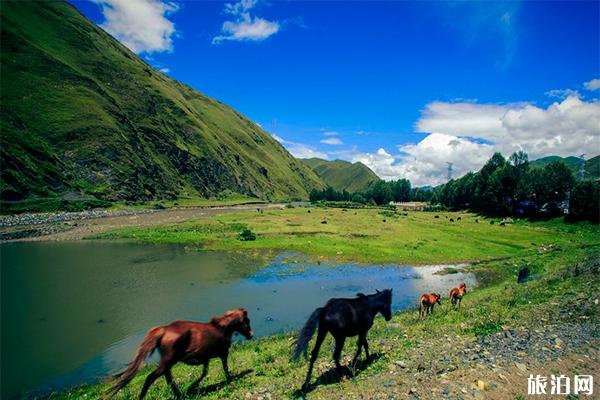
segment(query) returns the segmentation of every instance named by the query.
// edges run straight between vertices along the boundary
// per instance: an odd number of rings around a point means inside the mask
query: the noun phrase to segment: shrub
[[[256,240],[256,235],[249,229],[244,229],[240,234],[239,236],[239,240],[244,241],[252,241]]]
[[[566,220],[573,221],[577,221],[586,220],[595,223],[600,222],[600,183],[592,181],[584,181],[576,184],[573,190],[572,188],[569,206],[569,213]]]

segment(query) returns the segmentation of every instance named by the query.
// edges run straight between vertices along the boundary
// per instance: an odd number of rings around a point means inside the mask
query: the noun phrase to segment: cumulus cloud
[[[453,162],[454,176],[459,176],[469,171],[479,169],[493,153],[493,148],[490,144],[478,143],[470,139],[439,133],[434,133],[427,136],[420,142],[398,146],[396,154],[392,154],[381,147],[376,153],[360,152],[355,150],[345,155],[353,162],[361,162],[370,168],[381,178],[385,180],[394,180],[402,178],[409,179],[413,186],[435,185],[443,183],[447,180],[446,162]]]
[[[227,3],[224,7],[224,12],[231,15],[234,21],[225,21],[222,26],[222,34],[213,38],[212,43],[217,44],[227,40],[238,41],[262,41],[275,34],[280,30],[280,24],[276,21],[269,21],[252,14],[251,10],[258,4],[258,0],[241,0],[235,3]]]
[[[177,3],[159,0],[92,0],[101,6],[105,20],[100,26],[135,53],[147,53],[173,51],[172,37],[176,34],[175,24],[166,17],[179,9]]]
[[[342,145],[343,143],[339,138],[335,137],[328,137],[330,138],[320,140],[322,141],[319,142],[322,143],[330,145]]]
[[[159,71],[165,74],[168,74],[170,72],[170,68],[166,67],[162,67],[164,68],[160,68]]]
[[[593,91],[600,89],[600,79],[598,79],[596,78],[584,83],[584,87],[588,90]]]
[[[326,153],[319,151],[312,146],[302,143],[291,141],[285,140],[280,136],[276,134],[271,134],[271,136],[285,147],[294,157],[299,158],[315,158],[328,159],[328,155]]]
[[[325,136],[337,136],[338,134],[338,132],[334,131],[326,131],[322,132],[322,135]]]
[[[415,125],[418,131],[428,133],[436,132],[464,137],[474,137],[493,143],[496,150],[508,153],[518,150],[524,150],[534,158],[551,154],[564,156],[571,155],[590,148],[600,148],[600,101],[585,101],[574,95],[569,95],[562,101],[553,103],[546,108],[541,108],[531,104],[518,103],[503,105],[490,105],[474,103],[446,103],[438,102],[428,105]]]
[[[344,153],[343,158],[364,163],[384,180],[407,178],[416,186],[441,184],[447,180],[446,162],[453,163],[454,177],[459,177],[469,171],[478,171],[494,152],[498,151],[507,156],[516,151],[523,150],[533,159],[551,155],[568,156],[584,153],[600,152],[600,101],[585,101],[573,94],[544,108],[527,103],[495,104],[434,102],[426,105],[414,129],[427,135],[417,143],[399,145],[394,153],[381,148],[373,154],[355,150]]]

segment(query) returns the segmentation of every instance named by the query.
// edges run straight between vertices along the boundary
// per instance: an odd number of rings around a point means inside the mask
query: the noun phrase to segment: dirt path
[[[0,227],[0,242],[54,240],[52,241],[77,240],[113,229],[127,227],[145,227],[159,225],[180,223],[188,220],[209,217],[222,214],[240,212],[257,212],[257,209],[282,209],[285,204],[250,204],[244,205],[217,207],[203,207],[175,208],[163,210],[143,211],[127,215],[104,216],[96,218],[84,218],[59,222],[24,224],[13,226]]]

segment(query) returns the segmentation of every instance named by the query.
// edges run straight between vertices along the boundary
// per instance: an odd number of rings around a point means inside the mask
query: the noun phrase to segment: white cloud
[[[554,89],[545,93],[546,96],[552,97],[560,99],[563,99],[569,96],[573,96],[580,97],[580,93],[576,90],[570,89]]]
[[[600,149],[600,101],[585,101],[572,94],[560,102],[556,102],[545,108],[525,103],[516,103],[504,105],[493,105],[473,103],[446,103],[438,102],[428,105],[416,125],[418,131],[428,133],[436,132],[463,137],[474,137],[493,143],[496,150],[507,154],[517,150],[524,150],[533,158],[554,154],[564,156],[572,155],[591,148]]]
[[[172,37],[176,34],[175,25],[166,17],[179,9],[177,3],[159,0],[92,0],[101,6],[105,20],[100,26],[135,53],[145,53],[173,51]]]
[[[162,67],[164,68],[160,68],[159,71],[165,74],[168,74],[170,72],[170,68],[166,67]]]
[[[593,91],[600,89],[600,79],[598,79],[596,78],[584,83],[584,87],[588,90]]]
[[[342,145],[343,143],[339,138],[333,137],[329,137],[331,138],[323,139],[319,142],[322,143],[330,145]]]
[[[251,9],[257,5],[258,0],[241,0],[236,3],[226,3],[223,10],[234,17],[234,21],[225,21],[222,26],[222,32],[224,33],[213,38],[212,43],[217,44],[227,40],[240,41],[262,41],[275,34],[280,30],[280,24],[276,21],[270,21],[251,14]]]
[[[414,186],[435,185],[446,182],[447,162],[453,163],[453,177],[459,177],[469,171],[478,171],[494,152],[498,151],[508,156],[515,151],[522,150],[528,153],[531,160],[550,155],[569,156],[584,153],[595,155],[600,152],[600,101],[583,101],[573,94],[544,108],[527,103],[495,104],[434,102],[427,105],[415,127],[417,131],[423,132],[428,135],[417,143],[397,146],[397,154],[393,154],[382,148],[373,154],[355,150],[335,153],[343,158],[361,162],[370,167],[377,175],[386,180],[408,178]]]
[[[328,155],[315,149],[314,147],[309,145],[297,142],[289,141],[284,139],[280,136],[276,134],[271,134],[271,136],[285,147],[294,157],[299,158],[315,158],[328,159]]]
[[[432,133],[417,143],[398,146],[398,154],[392,155],[382,147],[376,153],[368,153],[353,151],[344,155],[353,162],[359,161],[366,165],[384,180],[394,180],[402,178],[410,179],[412,186],[435,185],[443,183],[447,180],[447,162],[453,162],[454,177],[458,177],[469,171],[479,169],[493,153],[493,146],[486,144],[478,143],[469,139],[438,133]]]
[[[459,176],[470,170],[478,170],[494,151],[498,151],[507,156],[516,151],[523,150],[529,154],[530,160],[550,155],[568,156],[593,151],[600,152],[600,101],[585,101],[574,95],[569,95],[563,100],[552,104],[544,109],[528,103],[515,103],[503,105],[492,104],[435,102],[427,105],[416,125],[416,129],[429,135],[417,144],[400,146],[399,150],[404,154],[396,158],[395,172],[419,184],[428,183],[434,184],[443,182],[445,174],[441,173],[447,161],[454,163],[455,177]]]
[[[322,135],[325,136],[337,136],[338,134],[338,132],[334,131],[326,131],[322,132]]]

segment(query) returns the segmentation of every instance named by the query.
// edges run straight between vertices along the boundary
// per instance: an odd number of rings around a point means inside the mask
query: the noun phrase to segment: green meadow
[[[517,221],[502,225],[500,219],[490,219],[467,213],[449,212],[396,212],[385,209],[349,209],[304,207],[258,212],[243,212],[207,218],[197,218],[179,224],[145,228],[123,228],[104,233],[95,238],[127,240],[146,243],[175,243],[184,244],[191,248],[210,250],[256,251],[261,250],[300,252],[317,257],[371,263],[397,263],[420,264],[468,262],[519,256],[543,245],[567,246],[583,241],[593,242],[598,240],[598,227],[588,224],[568,225],[559,220],[544,222]],[[240,240],[240,233],[245,229],[250,229],[256,236],[256,240],[248,241]]]

